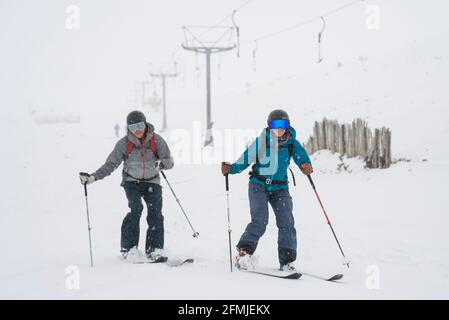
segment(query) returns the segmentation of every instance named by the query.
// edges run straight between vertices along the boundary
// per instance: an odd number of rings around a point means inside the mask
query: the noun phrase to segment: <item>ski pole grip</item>
[[[229,175],[227,174],[226,173],[225,177],[226,191],[229,191]]]
[[[87,197],[87,183],[83,183],[85,196]],[[80,172],[79,174],[80,176],[89,177],[89,174],[85,172]]]

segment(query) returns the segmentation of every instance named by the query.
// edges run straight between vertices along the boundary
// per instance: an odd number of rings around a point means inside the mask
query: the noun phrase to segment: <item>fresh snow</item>
[[[449,299],[449,219],[447,204],[449,120],[447,87],[449,66],[449,48],[443,40],[448,34],[437,34],[419,39],[361,63],[355,54],[342,61],[342,68],[331,57],[305,72],[292,70],[291,75],[254,86],[248,95],[244,90],[213,94],[213,118],[217,132],[216,159],[207,163],[183,161],[175,154],[175,169],[165,172],[200,237],[195,238],[168,187],[163,179],[166,252],[173,259],[194,258],[196,262],[173,269],[163,264],[127,264],[119,259],[121,221],[128,210],[125,194],[120,186],[121,166],[112,176],[88,186],[94,261],[94,268],[90,267],[85,201],[78,175],[80,171],[93,172],[102,164],[117,141],[113,133],[113,125],[123,122],[131,108],[95,104],[58,112],[38,105],[34,115],[25,103],[14,109],[1,108],[3,141],[2,152],[3,181],[0,222],[0,239],[3,250],[0,269],[0,298],[9,299],[346,299]],[[393,158],[404,158],[385,170],[366,170],[361,159],[341,157],[328,151],[321,151],[311,156],[315,171],[313,178],[342,246],[351,262],[349,271],[342,266],[342,258],[308,181],[293,165],[298,186],[290,188],[299,240],[297,267],[307,272],[330,275],[343,272],[345,277],[339,283],[331,283],[304,276],[296,282],[237,272],[230,273],[225,184],[218,165],[223,160],[234,161],[244,149],[225,152],[218,140],[219,134],[230,128],[251,129],[256,134],[264,125],[267,114],[274,106],[286,107],[302,143],[307,141],[314,123],[325,117],[347,123],[361,116],[372,128],[384,126],[391,128]],[[169,131],[162,133],[173,151],[180,147],[180,128],[193,137],[197,120],[204,126],[204,93],[201,88],[197,97],[184,98],[173,91],[170,95]],[[233,248],[250,219],[247,192],[248,176],[246,172],[230,177],[230,202]],[[277,228],[271,211],[269,224],[256,252],[260,266],[277,268]],[[59,116],[68,113],[80,116],[80,123],[39,125],[33,119],[38,115]],[[160,128],[161,114],[146,110],[150,122]],[[79,270],[79,289],[70,289],[73,270]],[[141,221],[141,247],[143,247],[146,224],[144,211]],[[194,153],[207,158],[209,148]]]

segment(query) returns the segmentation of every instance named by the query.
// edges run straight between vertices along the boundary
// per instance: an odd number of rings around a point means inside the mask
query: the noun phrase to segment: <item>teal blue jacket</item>
[[[251,165],[255,163],[256,172],[263,177],[274,180],[288,180],[288,168],[290,163],[290,159],[288,145],[293,144],[292,157],[298,167],[305,163],[311,165],[310,159],[307,153],[296,138],[296,131],[291,126],[288,133],[283,140],[274,135],[268,130],[264,129],[261,135],[249,146],[238,160],[231,165],[231,174],[239,174]],[[265,186],[268,191],[272,191],[289,188],[287,184],[274,184],[268,185],[252,176],[249,181],[260,184]],[[270,156],[273,149],[277,153]],[[278,140],[278,146],[276,151],[276,139]],[[268,149],[265,145],[269,143]],[[258,157],[259,161],[255,161]]]

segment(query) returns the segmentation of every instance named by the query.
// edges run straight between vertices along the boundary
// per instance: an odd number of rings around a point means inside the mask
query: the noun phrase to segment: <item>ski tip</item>
[[[185,259],[184,262],[185,263],[193,263],[194,261],[194,259],[192,258],[187,258],[189,259]]]
[[[333,276],[330,278],[326,280],[328,281],[337,281],[342,279],[343,278],[343,274],[337,274]]]

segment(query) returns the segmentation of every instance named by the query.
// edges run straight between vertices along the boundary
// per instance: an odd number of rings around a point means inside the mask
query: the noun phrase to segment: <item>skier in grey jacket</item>
[[[159,171],[173,168],[174,162],[167,144],[163,138],[154,132],[154,126],[147,122],[144,114],[139,111],[134,111],[127,115],[128,134],[119,140],[103,165],[92,174],[80,173],[81,184],[89,184],[102,179],[109,175],[123,163],[122,180],[121,185],[124,189],[128,200],[130,211],[124,218],[121,229],[121,252],[125,259],[132,248],[137,248],[139,240],[139,221],[143,210],[142,197],[145,202],[148,210],[147,219],[148,227],[146,236],[145,251],[149,259],[158,259],[163,255],[162,251],[164,246],[164,228],[162,210],[162,188],[159,175]]]

